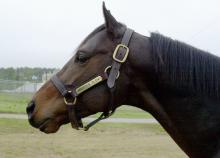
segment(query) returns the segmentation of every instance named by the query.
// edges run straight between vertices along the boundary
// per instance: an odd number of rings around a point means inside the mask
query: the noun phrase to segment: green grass
[[[158,124],[123,124],[101,123],[98,124],[87,132],[73,130],[69,124],[62,126],[60,130],[57,133],[48,135],[43,133],[38,130],[31,127],[26,120],[4,119],[0,119],[0,158],[38,158],[42,157],[47,158],[98,158],[102,157],[109,158],[150,158],[154,157],[159,158],[185,158],[187,157],[171,139]]]
[[[3,113],[25,113],[25,110],[28,102],[31,100],[32,94],[28,93],[6,93],[0,92],[0,112]]]
[[[35,130],[31,129],[27,120],[13,119],[7,119],[1,118],[0,121],[0,135],[10,134],[17,133],[22,133],[26,132],[25,133],[34,131]]]
[[[116,112],[113,116],[115,117],[128,118],[148,118],[153,117],[150,114],[142,110],[135,107],[128,106],[124,105],[124,106],[118,108]]]
[[[31,100],[32,96],[32,94],[28,93],[0,93],[0,113],[26,113],[26,109],[27,103]],[[112,117],[119,118],[151,118],[152,116],[148,113],[144,111],[134,107],[124,105],[117,109],[115,113]],[[96,117],[100,115],[98,114],[97,114],[91,117]]]

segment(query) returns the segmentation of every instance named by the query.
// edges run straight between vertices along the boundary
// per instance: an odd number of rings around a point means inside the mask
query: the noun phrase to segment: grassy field
[[[25,113],[25,109],[32,96],[32,94],[28,93],[6,93],[0,92],[0,112],[3,113]]]
[[[58,133],[47,135],[38,131],[38,130],[31,127],[29,125],[25,120],[0,119],[0,158],[66,158],[136,158],[185,158],[187,157],[177,146],[158,124],[119,124],[101,123],[97,125],[88,132],[72,130],[70,125],[66,125],[59,130]]]
[[[27,104],[31,99],[32,98],[32,94],[26,93],[0,93],[0,113],[25,113]],[[118,111],[113,115],[113,117],[122,118],[147,118],[151,117],[151,115],[137,108],[127,106],[123,106],[116,110]],[[96,114],[95,118],[97,116]]]

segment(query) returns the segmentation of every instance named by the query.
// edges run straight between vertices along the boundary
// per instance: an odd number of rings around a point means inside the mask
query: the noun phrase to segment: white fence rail
[[[44,83],[40,83],[25,81],[20,81],[4,80],[0,80],[0,92],[9,92],[26,93],[33,93],[37,91],[42,85]]]

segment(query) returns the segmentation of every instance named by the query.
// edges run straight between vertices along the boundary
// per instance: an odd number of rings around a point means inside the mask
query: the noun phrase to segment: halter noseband
[[[129,50],[128,45],[134,31],[128,28],[127,28],[123,36],[121,43],[117,45],[114,51],[113,56],[113,60],[112,65],[105,68],[104,72],[91,79],[83,84],[79,86],[75,86],[74,82],[70,85],[64,85],[62,81],[55,74],[51,79],[51,80],[54,85],[59,91],[64,98],[64,102],[67,106],[69,119],[73,128],[78,129],[82,128],[86,131],[92,126],[94,125],[101,120],[105,119],[111,116],[114,112],[116,108],[114,106],[114,98],[115,82],[116,80],[119,76],[121,64],[125,62],[128,56],[129,52]],[[109,105],[107,107],[103,113],[95,120],[90,123],[84,127],[83,126],[82,121],[80,116],[77,116],[77,107],[76,105],[77,101],[77,97],[83,93],[84,92],[90,89],[105,80],[107,80],[107,85],[109,89],[110,95]]]

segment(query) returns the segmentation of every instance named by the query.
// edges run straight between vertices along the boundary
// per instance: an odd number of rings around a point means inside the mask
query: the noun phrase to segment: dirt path
[[[102,122],[115,123],[143,123],[141,124],[148,123],[159,123],[156,120],[152,118],[151,120],[151,118],[147,119],[137,119],[131,118],[133,119],[129,118],[109,118],[105,120],[102,120]],[[12,114],[4,113],[0,113],[0,118],[6,118],[21,119],[27,119],[27,115],[23,114]],[[94,118],[86,118],[84,119],[83,120],[83,121],[88,122],[90,122],[94,120]]]

